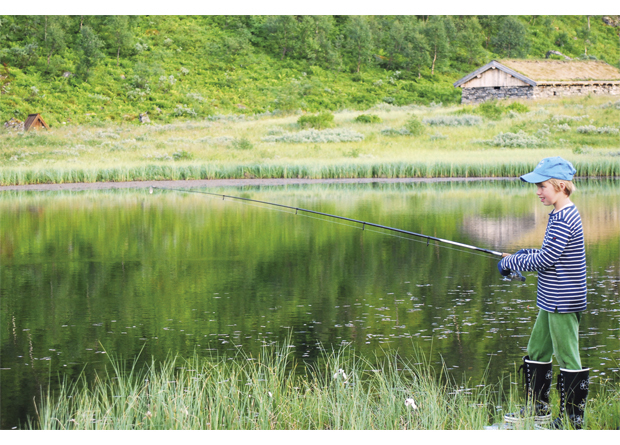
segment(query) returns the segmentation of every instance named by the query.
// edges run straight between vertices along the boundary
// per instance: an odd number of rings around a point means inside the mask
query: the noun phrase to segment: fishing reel
[[[524,282],[527,280],[526,279],[519,270],[510,270],[510,272],[508,275],[504,276],[503,281],[519,281]]]

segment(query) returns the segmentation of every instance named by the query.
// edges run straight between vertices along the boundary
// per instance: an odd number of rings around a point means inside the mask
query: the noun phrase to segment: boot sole
[[[551,413],[550,415],[525,417],[519,416],[510,416],[508,415],[504,417],[504,421],[508,423],[520,424],[533,421],[536,424],[546,424],[551,423],[552,419],[551,418]]]

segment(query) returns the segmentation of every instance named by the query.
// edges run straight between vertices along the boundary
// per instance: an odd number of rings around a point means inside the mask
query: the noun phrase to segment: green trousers
[[[581,313],[553,313],[540,309],[528,343],[527,350],[530,360],[544,362],[551,362],[554,354],[560,367],[571,370],[582,370],[579,349],[579,324],[581,317]]]

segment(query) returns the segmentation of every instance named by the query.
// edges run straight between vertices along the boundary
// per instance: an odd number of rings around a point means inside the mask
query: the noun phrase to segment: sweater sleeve
[[[556,221],[549,229],[546,235],[541,249],[525,249],[526,253],[519,253],[503,258],[500,263],[502,268],[506,269],[524,271],[540,271],[552,268],[557,262],[566,247],[571,235],[570,230],[566,223],[562,221]]]

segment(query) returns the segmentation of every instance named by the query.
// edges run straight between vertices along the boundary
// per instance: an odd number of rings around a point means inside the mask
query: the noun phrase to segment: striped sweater
[[[586,309],[586,269],[585,250],[583,232],[580,214],[574,205],[570,205],[555,213],[550,214],[545,235],[541,249],[524,249],[501,260],[500,265],[505,269],[524,271],[538,271],[537,306],[545,311],[564,313],[579,312]]]

